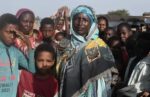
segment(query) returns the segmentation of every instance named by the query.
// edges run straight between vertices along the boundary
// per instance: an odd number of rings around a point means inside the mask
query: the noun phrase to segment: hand
[[[28,50],[32,49],[31,44],[28,38],[29,37],[27,37],[22,33],[24,32],[19,31],[15,29],[13,30],[17,36],[21,38],[21,40],[23,40],[26,44],[28,46]]]
[[[16,29],[14,29],[13,32],[18,36],[22,38],[24,37],[24,36],[23,32],[19,31]]]
[[[150,97],[150,93],[146,91],[145,91],[141,93],[136,97]]]

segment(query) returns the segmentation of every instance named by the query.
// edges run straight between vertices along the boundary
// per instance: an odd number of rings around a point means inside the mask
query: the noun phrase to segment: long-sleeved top
[[[16,97],[17,88],[19,76],[19,68],[18,70],[19,66],[20,66],[28,70],[32,71],[32,70],[34,66],[33,67],[29,65],[29,63],[26,58],[16,47],[12,46],[6,46],[1,40],[0,43],[0,97]]]

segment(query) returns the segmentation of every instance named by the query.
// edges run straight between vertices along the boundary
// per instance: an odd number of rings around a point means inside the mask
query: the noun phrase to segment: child
[[[26,42],[29,48],[31,47],[30,42],[28,40],[21,32],[17,31],[17,30],[19,23],[15,16],[7,13],[8,14],[3,14],[0,18],[0,97],[16,97],[18,81],[19,72],[18,67],[20,66],[26,69],[30,69],[27,61],[25,57],[17,48],[13,46],[14,42],[14,40],[16,37],[17,36],[19,37]]]
[[[53,75],[54,71],[55,73],[54,67],[55,69],[56,57],[55,51],[51,45],[45,43],[40,45],[36,48],[34,56],[35,60],[36,73],[33,75],[32,73],[25,71],[26,70],[21,71],[20,80],[18,87],[18,96],[16,97],[54,97],[56,94],[58,88],[57,83],[57,81]]]
[[[120,23],[117,28],[117,32],[120,37],[122,42],[125,43],[126,43],[127,39],[133,35],[133,31],[132,33],[131,28],[129,24],[127,23]]]
[[[50,40],[53,40],[55,32],[54,27],[54,21],[50,18],[45,18],[41,20],[40,27],[40,31],[42,32],[43,36],[43,42],[48,42],[48,43],[52,41]]]
[[[54,22],[51,18],[45,18],[41,20],[40,26],[40,30],[43,36],[43,43],[47,43],[51,45],[53,45],[54,49],[56,49],[56,44],[54,40],[55,31]]]
[[[123,55],[124,63],[125,64],[127,65],[129,60],[129,56],[130,56],[128,52],[126,51],[128,51],[126,46],[127,42],[128,39],[133,36],[133,31],[132,33],[131,28],[129,24],[127,23],[120,23],[117,27],[117,33],[119,36],[121,40],[122,44],[122,47],[121,45]]]
[[[110,38],[114,36],[116,36],[116,32],[115,31],[112,27],[108,27],[106,30],[106,35],[105,33],[104,41],[106,41],[106,43],[109,39]]]
[[[55,38],[56,41],[60,41],[66,37],[67,37],[67,35],[65,31],[64,32],[60,32],[56,33]]]

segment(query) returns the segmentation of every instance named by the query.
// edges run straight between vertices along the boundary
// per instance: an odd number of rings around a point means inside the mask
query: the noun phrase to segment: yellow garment
[[[102,39],[98,38],[95,40],[93,40],[89,41],[89,42],[85,48],[86,49],[90,49],[98,46],[102,47],[106,47],[106,45],[104,41]]]

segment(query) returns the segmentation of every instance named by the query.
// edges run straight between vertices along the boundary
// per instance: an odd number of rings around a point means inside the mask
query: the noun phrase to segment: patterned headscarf
[[[98,34],[99,32],[97,26],[97,19],[94,12],[92,8],[85,5],[81,5],[79,6],[72,11],[71,16],[71,23],[70,27],[71,25],[70,30],[72,32],[70,32],[72,35],[71,41],[73,46],[75,47],[79,46],[83,43],[85,43],[89,40],[95,39],[98,38]],[[90,29],[87,36],[85,37],[82,36],[76,33],[73,29],[73,17],[77,14],[78,14],[81,13],[85,14],[89,17],[91,25]]]
[[[34,12],[29,9],[25,8],[22,8],[18,10],[16,14],[17,19],[19,19],[22,14],[26,12],[31,12],[29,13],[33,14],[34,18],[35,17],[34,13],[32,13]]]

